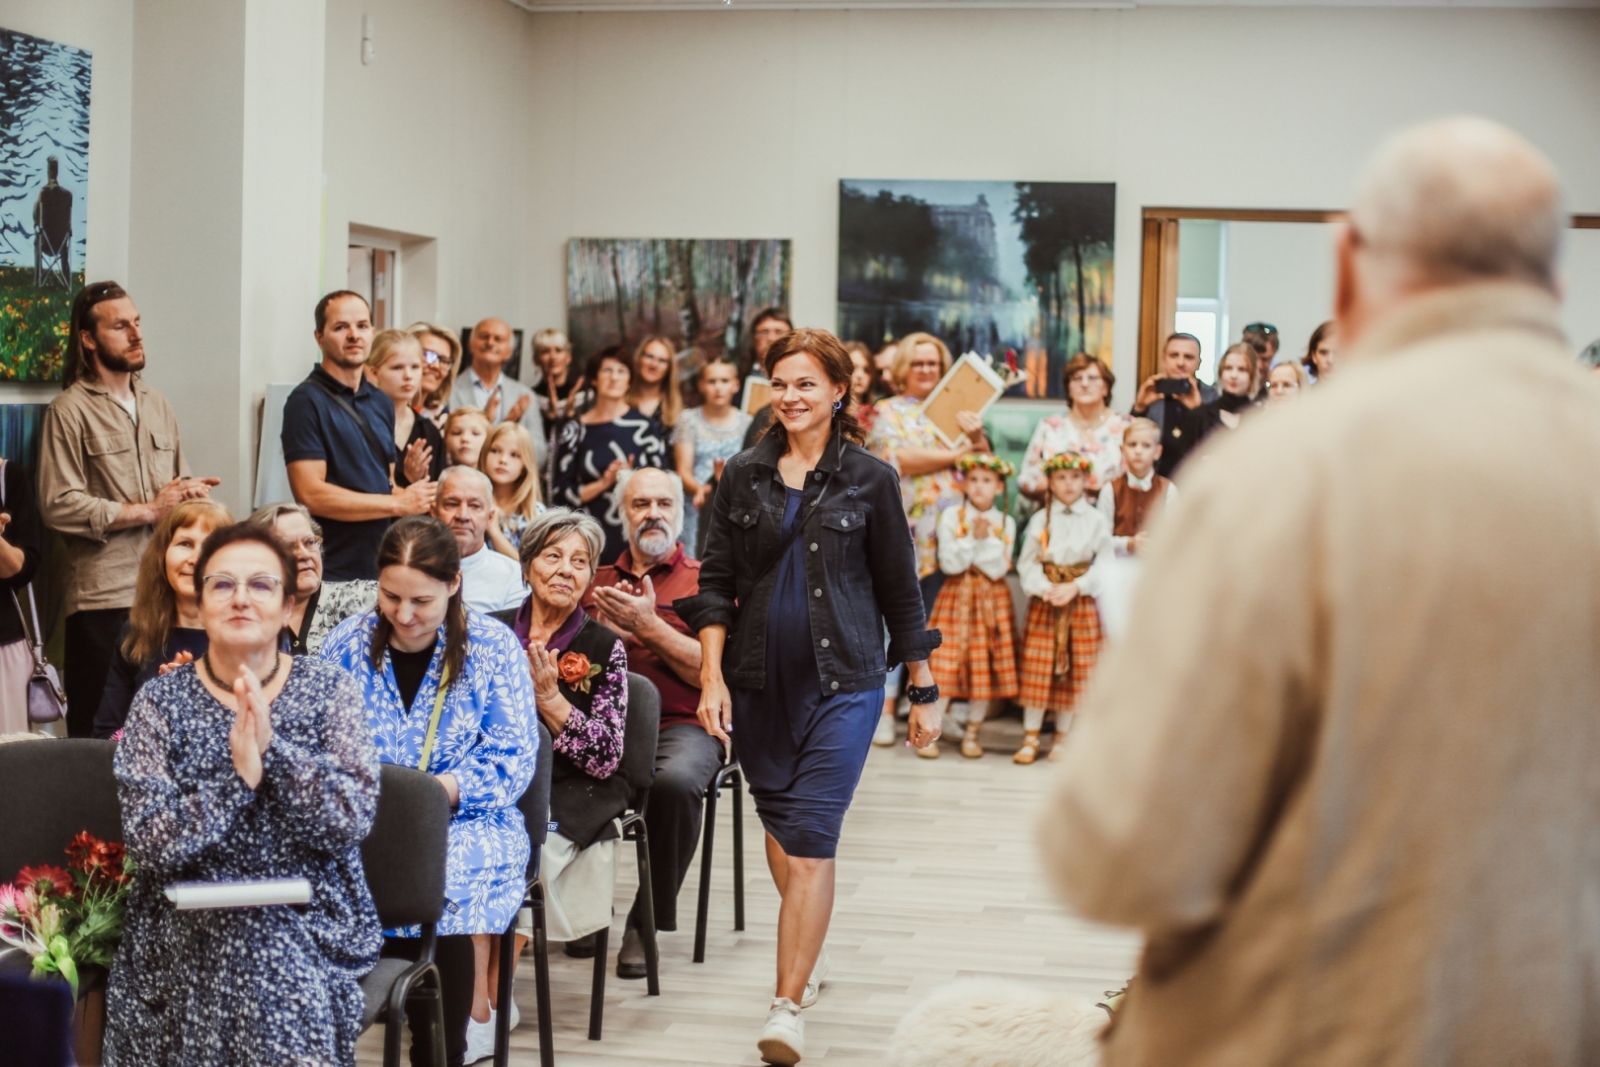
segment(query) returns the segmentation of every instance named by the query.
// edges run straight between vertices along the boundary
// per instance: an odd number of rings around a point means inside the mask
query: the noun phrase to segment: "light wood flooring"
[[[828,944],[833,968],[817,1005],[805,1012],[809,1065],[882,1065],[890,1036],[902,1015],[930,991],[960,976],[1003,976],[1093,998],[1122,984],[1135,968],[1137,937],[1076,920],[1056,903],[1039,874],[1032,841],[1035,818],[1053,764],[1019,767],[1009,761],[1022,732],[1012,717],[985,726],[986,757],[967,761],[950,745],[938,761],[920,760],[904,744],[873,750],[845,825],[838,858],[838,892]],[[614,957],[636,881],[631,849],[621,854],[603,1041],[585,1040],[592,961],[570,959],[553,945],[551,962],[556,1055],[558,1065],[758,1065],[754,1042],[772,994],[778,898],[765,869],[758,819],[746,796],[747,930],[732,930],[731,811],[725,802],[719,815],[706,963],[691,963],[698,860],[680,895],[680,929],[660,936],[662,996],[646,997],[645,982],[616,979]],[[523,1067],[538,1065],[538,1047],[531,959],[519,965],[516,992],[522,1024],[512,1035],[511,1063]],[[381,1032],[377,1027],[360,1042],[361,1064],[381,1062]]]

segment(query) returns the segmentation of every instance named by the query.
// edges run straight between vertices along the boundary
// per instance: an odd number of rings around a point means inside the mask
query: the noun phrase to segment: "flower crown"
[[[1015,474],[1015,466],[1007,460],[992,453],[969,453],[962,456],[956,463],[957,469],[964,473],[979,468],[989,470],[1004,480]]]
[[[1041,468],[1046,475],[1059,470],[1075,470],[1087,473],[1092,473],[1093,465],[1088,458],[1078,453],[1069,451],[1055,455],[1044,461]]]

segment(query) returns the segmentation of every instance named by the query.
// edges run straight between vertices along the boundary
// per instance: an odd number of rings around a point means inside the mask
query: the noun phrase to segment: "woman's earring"
[[[835,401],[832,407],[832,414],[836,417],[840,413],[843,403],[842,397],[841,399]]]

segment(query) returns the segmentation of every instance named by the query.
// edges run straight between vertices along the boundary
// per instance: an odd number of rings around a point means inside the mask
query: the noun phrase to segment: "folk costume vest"
[[[551,828],[583,850],[599,839],[617,836],[612,820],[624,814],[630,798],[628,786],[620,767],[607,779],[594,779],[561,751],[553,750],[550,808]],[[590,618],[584,621],[566,651],[585,655],[591,664],[607,665],[619,636]],[[561,693],[573,707],[588,713],[593,701],[593,686],[587,692],[573,687],[563,680],[558,683]]]
[[[1150,490],[1139,490],[1129,483],[1128,477],[1125,472],[1111,483],[1115,507],[1113,536],[1133,536],[1143,531],[1161,510],[1171,481],[1160,475],[1154,475]]]

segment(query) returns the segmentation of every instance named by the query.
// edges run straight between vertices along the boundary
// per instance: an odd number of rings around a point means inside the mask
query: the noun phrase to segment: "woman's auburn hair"
[[[424,334],[444,340],[449,351],[450,365],[443,380],[433,394],[421,397],[419,388],[418,407],[424,409],[439,408],[448,404],[460,367],[462,351],[460,341],[450,331],[429,322],[419,321],[407,328],[407,332],[416,337],[421,344]]]
[[[917,347],[923,344],[933,345],[938,351],[941,361],[941,377],[949,372],[952,362],[952,354],[944,341],[935,335],[924,332],[915,332],[905,336],[897,342],[895,356],[890,370],[891,380],[897,394],[903,394],[909,377],[911,363]]]
[[[670,429],[674,427],[683,407],[679,376],[677,354],[671,340],[659,333],[645,336],[634,349],[630,365],[630,382],[626,400],[630,408],[638,408],[643,381],[640,365],[646,349],[653,344],[663,345],[668,353],[668,371],[662,383],[662,397],[657,417],[664,426]]]
[[[515,486],[510,503],[510,511],[530,519],[537,515],[537,506],[541,503],[538,474],[531,434],[519,423],[507,421],[494,426],[487,436],[479,455],[478,468],[494,484],[488,468],[488,454],[500,437],[511,436],[523,465],[523,472]]]
[[[224,505],[209,499],[194,499],[179,503],[157,523],[140,559],[134,599],[129,612],[128,633],[121,646],[124,657],[131,663],[142,667],[163,655],[176,621],[177,608],[175,591],[167,580],[165,556],[177,531],[201,522],[208,526],[207,534],[235,523],[232,514]],[[200,578],[197,566],[195,580],[198,597]]]
[[[379,574],[392,565],[409,567],[447,585],[460,575],[460,554],[454,536],[444,523],[428,515],[414,515],[397,520],[386,532],[380,545],[377,560]],[[452,684],[462,676],[466,660],[468,633],[462,586],[458,586],[448,601],[445,619],[446,633],[444,655],[445,678]],[[379,606],[368,657],[374,670],[380,670],[394,628]]]
[[[1072,407],[1070,388],[1071,379],[1080,372],[1092,368],[1097,370],[1105,383],[1106,389],[1105,399],[1108,406],[1115,381],[1115,377],[1109,366],[1099,356],[1084,352],[1079,352],[1066,363],[1062,371],[1062,382],[1068,408]]]
[[[854,369],[848,352],[836,336],[827,330],[805,327],[793,330],[775,342],[764,356],[763,367],[769,380],[773,377],[777,365],[786,358],[802,353],[811,355],[821,367],[830,383],[844,388],[844,402],[833,414],[834,427],[844,440],[859,445],[865,444],[866,432],[851,409],[850,388]],[[787,450],[787,431],[775,414],[762,436],[772,436]]]

